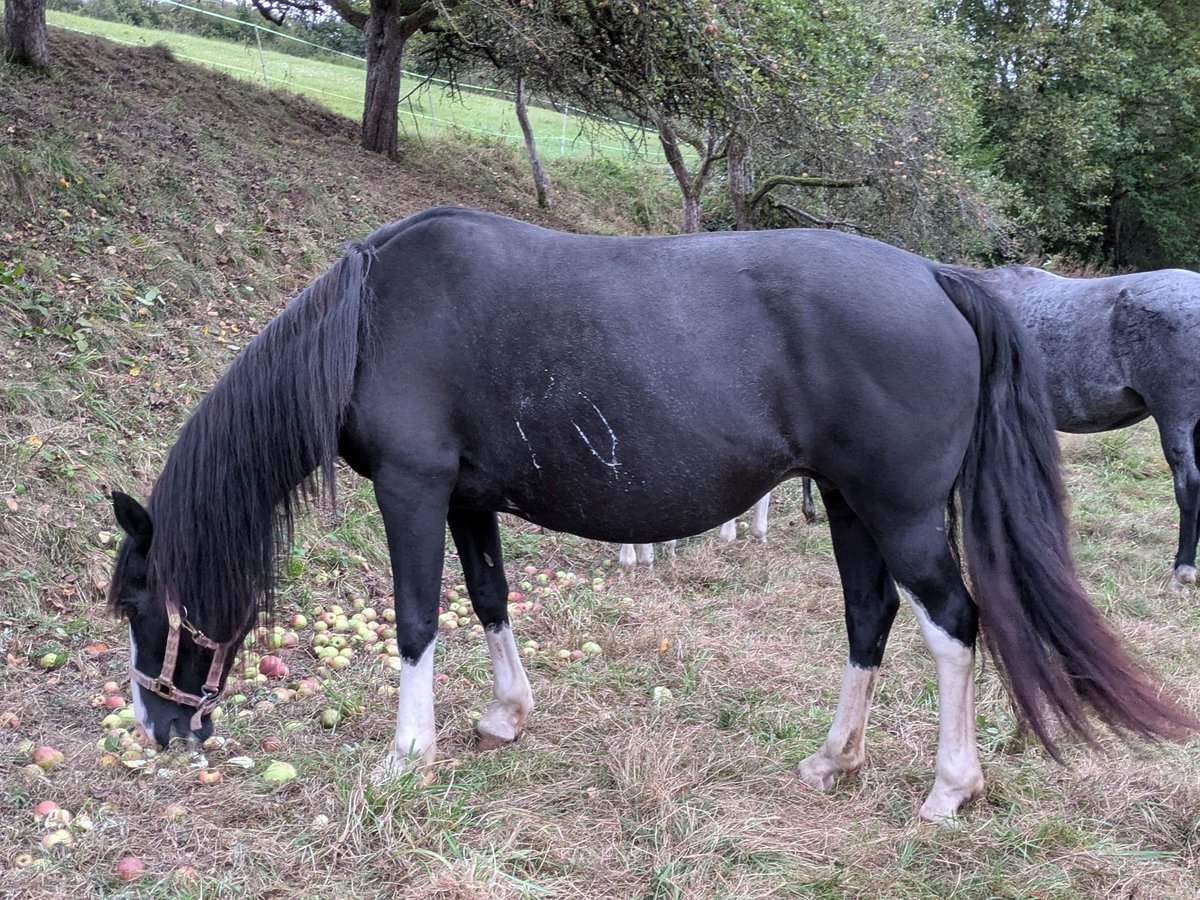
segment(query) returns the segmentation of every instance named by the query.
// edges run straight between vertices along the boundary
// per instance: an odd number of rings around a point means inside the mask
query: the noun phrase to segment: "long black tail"
[[[941,267],[935,271],[936,280],[977,333],[981,357],[980,399],[974,430],[959,479],[966,559],[980,613],[982,636],[1019,711],[1054,758],[1059,759],[1050,722],[1055,720],[1069,733],[1095,743],[1087,712],[1094,712],[1110,729],[1147,738],[1180,737],[1200,724],[1159,691],[1152,676],[1130,660],[1121,642],[1088,598],[1076,576],[1070,550],[1057,443],[1039,353],[1012,314],[967,271]]]

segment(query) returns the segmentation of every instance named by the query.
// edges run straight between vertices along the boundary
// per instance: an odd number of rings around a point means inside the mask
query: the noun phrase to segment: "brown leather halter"
[[[212,712],[219,702],[224,692],[220,682],[226,658],[231,647],[237,643],[236,639],[223,643],[218,643],[209,638],[186,619],[185,611],[169,595],[165,603],[169,628],[163,663],[158,677],[149,677],[135,668],[131,656],[130,675],[132,680],[160,697],[197,709],[190,722],[190,727],[193,732],[200,730],[202,717]],[[186,630],[197,645],[210,649],[215,652],[200,696],[182,691],[172,682],[178,655],[181,630]]]

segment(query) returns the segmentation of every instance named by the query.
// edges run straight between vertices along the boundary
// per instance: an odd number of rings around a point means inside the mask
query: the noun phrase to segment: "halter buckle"
[[[155,680],[153,688],[154,693],[165,699],[172,699],[174,691],[174,685],[160,678]]]

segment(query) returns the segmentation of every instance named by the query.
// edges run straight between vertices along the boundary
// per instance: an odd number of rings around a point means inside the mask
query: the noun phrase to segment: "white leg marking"
[[[668,555],[673,558],[676,554],[676,549],[677,541],[672,540],[664,543],[664,546]]]
[[[807,784],[821,791],[831,790],[837,777],[855,774],[865,762],[865,731],[878,673],[878,668],[864,668],[848,663],[844,671],[841,692],[830,731],[822,747],[814,754],[800,764],[798,771],[800,778]]]
[[[429,644],[415,664],[403,659],[401,668],[397,720],[394,740],[387,755],[374,772],[375,780],[381,780],[413,766],[430,766],[436,758],[436,732],[432,691],[436,637]]]
[[[727,542],[732,542],[736,539],[737,531],[737,519],[731,519],[724,523],[721,527],[719,534],[721,540]]]
[[[765,542],[768,528],[768,516],[771,497],[770,493],[766,493],[756,504],[754,510],[754,517],[751,529],[751,535],[760,541]]]
[[[634,544],[621,544],[619,549],[618,558],[619,565],[626,568],[632,568],[636,563],[636,553]]]
[[[493,702],[477,724],[478,744],[479,750],[490,750],[517,739],[533,706],[532,692],[517,649],[510,626],[506,622],[498,628],[486,630],[486,636],[494,675]]]
[[[960,806],[983,794],[984,780],[978,759],[975,736],[974,667],[974,652],[934,623],[916,597],[906,590],[905,595],[917,617],[924,640],[934,658],[937,672],[939,699],[939,742],[936,759],[934,785],[920,811],[920,818],[934,823],[952,820]]]
[[[638,563],[652,568],[654,564],[654,559],[655,553],[653,543],[647,544],[635,544],[634,546]]]

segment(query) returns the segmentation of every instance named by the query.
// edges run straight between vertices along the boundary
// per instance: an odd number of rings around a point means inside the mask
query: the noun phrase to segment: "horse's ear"
[[[143,552],[148,551],[152,539],[153,527],[149,513],[132,497],[119,491],[112,491],[112,498],[115,515],[118,523],[126,533],[136,541],[136,546]]]

